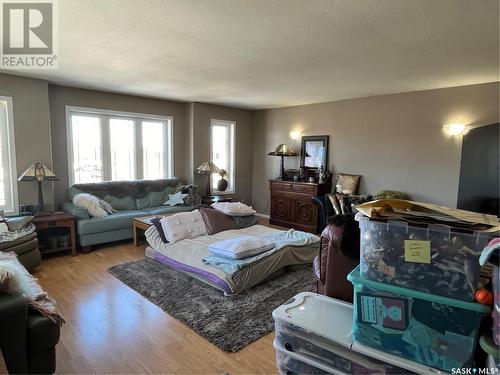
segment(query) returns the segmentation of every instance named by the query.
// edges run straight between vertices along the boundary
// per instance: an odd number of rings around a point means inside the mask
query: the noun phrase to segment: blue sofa
[[[178,178],[171,179],[149,180],[115,181],[72,185],[68,190],[69,201],[63,204],[63,210],[71,214],[76,218],[77,238],[78,242],[85,250],[89,250],[92,245],[133,238],[133,218],[166,213],[190,211],[202,203],[197,185],[182,186]],[[91,217],[85,209],[75,206],[72,202],[73,197],[79,193],[90,193],[108,202],[117,212],[101,218]],[[168,194],[172,194],[182,189],[188,195],[185,199],[186,205],[168,206],[162,205],[168,198]]]

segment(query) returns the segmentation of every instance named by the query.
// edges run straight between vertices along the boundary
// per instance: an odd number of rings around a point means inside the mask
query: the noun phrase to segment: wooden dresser
[[[318,196],[323,196],[331,191],[331,180],[323,184],[278,180],[269,180],[270,188],[270,201],[271,205],[270,214],[270,223],[276,225],[310,232],[314,233],[316,230],[318,213],[316,205],[312,202],[312,198]]]

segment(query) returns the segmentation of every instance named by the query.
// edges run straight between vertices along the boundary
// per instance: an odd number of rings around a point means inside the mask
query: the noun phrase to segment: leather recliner
[[[59,340],[60,332],[60,326],[56,323],[38,313],[28,306],[26,298],[21,295],[13,295],[4,293],[0,293],[0,349],[3,355],[8,372],[12,374],[51,374],[55,372],[56,366],[56,358],[55,347]]]
[[[354,214],[348,214],[331,217],[328,224],[321,233],[320,248],[320,253],[314,260],[314,274],[317,280],[317,293],[349,302],[353,302],[353,285],[347,280],[347,276],[359,263],[360,242],[359,225],[354,218]]]

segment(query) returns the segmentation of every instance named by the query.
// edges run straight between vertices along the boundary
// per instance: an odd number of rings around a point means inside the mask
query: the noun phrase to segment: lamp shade
[[[203,163],[197,168],[197,172],[200,174],[205,174],[220,173],[220,168],[215,165],[212,161],[207,161]]]
[[[40,182],[45,180],[50,181],[58,181],[59,179],[49,168],[42,163],[37,162],[32,164],[18,177],[18,181],[40,181]]]
[[[275,151],[269,152],[268,155],[275,156],[295,156],[297,155],[295,151],[289,146],[285,144],[281,144],[276,147]]]

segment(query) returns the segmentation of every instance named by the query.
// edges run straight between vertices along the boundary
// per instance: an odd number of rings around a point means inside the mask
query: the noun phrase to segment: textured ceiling
[[[499,2],[495,0],[262,0],[59,0],[59,69],[54,71],[5,72],[46,79],[54,83],[169,99],[208,102],[250,108],[269,108],[367,96],[496,81],[499,77]]]

